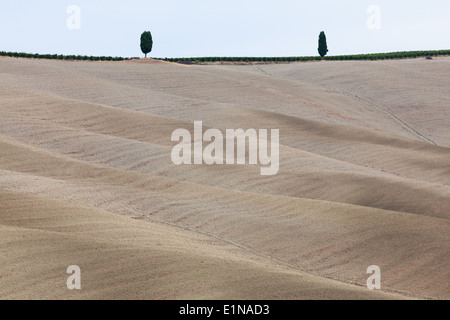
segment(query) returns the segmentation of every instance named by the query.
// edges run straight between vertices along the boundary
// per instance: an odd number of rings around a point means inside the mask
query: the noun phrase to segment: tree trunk
[[[145,58],[147,58],[147,53],[145,53]]]

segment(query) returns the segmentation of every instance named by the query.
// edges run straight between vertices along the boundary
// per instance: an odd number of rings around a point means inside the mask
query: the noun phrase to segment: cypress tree
[[[140,42],[140,46],[141,50],[145,55],[145,57],[147,57],[147,53],[151,52],[153,43],[152,38],[150,31],[144,31],[141,35]]]
[[[322,31],[319,36],[319,39],[318,44],[319,42],[318,51],[319,53],[322,58],[326,55],[328,51],[326,37],[324,31]]]

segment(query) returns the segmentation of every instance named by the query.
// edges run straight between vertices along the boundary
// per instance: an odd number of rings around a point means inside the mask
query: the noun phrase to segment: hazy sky
[[[152,32],[154,43],[151,57],[235,56],[292,56],[317,55],[317,41],[320,31],[324,30],[327,36],[330,55],[411,50],[450,49],[450,0],[409,1],[397,0],[307,0],[280,0],[276,1],[256,0],[231,0],[225,1],[203,0],[130,0],[126,1],[112,0],[42,0],[38,1],[10,0],[0,0],[0,51],[19,51],[23,52],[118,56],[133,57],[142,55],[139,45],[140,34],[146,29]],[[68,10],[72,4],[80,10]]]

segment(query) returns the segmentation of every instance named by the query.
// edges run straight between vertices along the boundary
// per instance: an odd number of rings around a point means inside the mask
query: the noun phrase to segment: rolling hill
[[[8,299],[448,299],[450,274],[450,57],[388,61],[336,61],[264,65],[187,65],[158,61],[93,62],[20,59],[0,57],[0,298]],[[173,165],[171,133],[178,128],[193,130],[193,121],[202,121],[205,129],[280,129],[280,163],[277,175],[261,177],[258,165]],[[81,267],[82,290],[68,290],[66,269],[70,264]],[[382,290],[366,289],[367,269],[371,265],[380,265]]]

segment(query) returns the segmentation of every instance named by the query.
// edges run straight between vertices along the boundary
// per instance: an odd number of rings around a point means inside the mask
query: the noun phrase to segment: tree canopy
[[[322,58],[327,54],[328,50],[327,45],[326,36],[324,32],[325,31],[322,31],[319,36],[319,42],[318,51],[320,55]]]
[[[150,31],[144,31],[141,35],[140,42],[140,46],[141,50],[145,55],[146,58],[149,52],[151,52],[153,43],[152,36]]]

